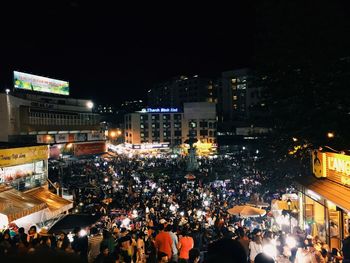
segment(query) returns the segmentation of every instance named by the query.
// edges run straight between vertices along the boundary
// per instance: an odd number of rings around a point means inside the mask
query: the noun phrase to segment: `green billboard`
[[[21,90],[28,90],[38,92],[50,93],[54,94],[63,95],[69,95],[69,82],[39,76],[21,72],[14,71],[14,88]]]

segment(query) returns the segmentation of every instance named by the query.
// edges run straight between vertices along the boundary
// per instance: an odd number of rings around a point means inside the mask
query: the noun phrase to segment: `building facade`
[[[215,104],[206,102],[194,102],[192,103],[184,103],[184,110],[182,111],[178,108],[148,108],[141,111],[125,115],[125,143],[132,145],[163,144],[163,146],[168,145],[174,146],[182,144],[188,139],[190,134],[199,141],[209,143],[216,143],[216,117]]]
[[[181,76],[162,83],[157,84],[153,88],[148,91],[148,107],[183,107],[185,102],[216,102],[216,91],[214,90],[214,86],[211,80],[206,78],[198,77],[200,76],[196,75],[192,77]]]
[[[328,152],[323,152],[315,149],[312,153],[312,170],[313,176],[305,176],[297,180],[299,188],[300,205],[299,214],[299,222],[300,226],[313,236],[318,235],[320,239],[328,244],[330,248],[341,248],[341,242],[345,237],[349,236],[350,218],[350,155]]]
[[[58,97],[41,95],[33,93],[18,93],[14,92],[8,94],[0,93],[0,120],[1,124],[0,135],[0,141],[9,142],[40,143],[51,144],[51,158],[58,158],[62,151],[76,155],[93,154],[105,151],[105,139],[100,127],[100,118],[98,114],[92,112],[92,102],[85,100],[66,97]]]
[[[219,121],[223,122],[240,120],[244,120],[250,118],[253,107],[258,104],[261,100],[261,87],[252,84],[253,78],[252,74],[249,69],[244,68],[244,69],[235,70],[223,72],[221,77],[215,83],[216,88],[218,91],[218,111]]]
[[[6,227],[10,223],[14,223],[19,226],[23,227],[27,230],[32,224],[45,225],[47,221],[56,219],[73,207],[73,203],[61,197],[50,192],[47,185],[48,173],[49,145],[35,145],[29,144],[27,145],[15,143],[0,143],[0,228]]]

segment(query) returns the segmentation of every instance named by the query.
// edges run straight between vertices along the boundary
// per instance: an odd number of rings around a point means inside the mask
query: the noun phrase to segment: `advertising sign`
[[[87,134],[85,133],[78,133],[74,134],[74,141],[78,141],[76,142],[82,141],[86,141],[87,139]]]
[[[317,177],[327,177],[328,179],[346,186],[350,186],[350,156],[348,155],[334,153],[326,152],[323,153],[316,150],[312,154],[312,164],[314,175]]]
[[[25,73],[16,71],[14,71],[14,88],[21,90],[28,90],[38,92],[42,92],[69,96],[69,82],[39,76]]]
[[[28,163],[40,160],[47,160],[49,156],[49,150],[47,145],[43,145],[45,146],[38,146],[26,147],[7,149],[0,149],[0,167],[12,166],[22,164]]]
[[[76,156],[87,155],[103,153],[107,151],[106,144],[105,142],[97,142],[95,143],[87,143],[75,144],[74,147],[74,155]]]
[[[68,142],[69,140],[68,134],[57,134],[56,133],[55,138],[56,143],[61,143]]]
[[[45,143],[47,144],[54,143],[55,139],[55,137],[50,135],[37,135],[37,143]]]
[[[104,140],[105,139],[103,134],[101,133],[88,133],[87,135],[88,141],[100,140]]]

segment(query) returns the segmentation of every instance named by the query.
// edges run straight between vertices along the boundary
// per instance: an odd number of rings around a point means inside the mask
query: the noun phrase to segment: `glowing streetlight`
[[[296,137],[294,137],[291,139],[295,142],[299,141],[298,140]]]
[[[116,132],[114,131],[113,130],[110,134],[111,137],[115,137],[116,136]]]
[[[327,137],[331,139],[332,138],[334,138],[335,134],[332,132],[328,132],[327,135]]]
[[[8,95],[10,93],[10,89],[5,89],[6,94]]]
[[[86,106],[90,109],[92,109],[94,106],[93,102],[89,101],[86,103]]]

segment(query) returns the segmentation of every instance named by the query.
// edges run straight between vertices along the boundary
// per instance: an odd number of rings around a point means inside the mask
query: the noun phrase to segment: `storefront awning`
[[[47,204],[46,203],[31,196],[25,193],[23,193],[14,189],[9,189],[11,190],[6,190],[0,193],[0,214],[7,216],[9,222],[10,222],[41,210],[47,208]]]
[[[61,197],[57,195],[42,187],[40,187],[27,192],[26,193],[26,194],[31,196],[46,203],[50,211],[49,213],[49,217],[52,218],[62,213],[67,211],[72,208],[73,208],[73,204],[72,202]]]
[[[350,188],[338,184],[326,179],[318,179],[311,177],[300,178],[297,182],[304,187],[312,191],[335,204],[339,207],[345,210],[350,211]]]

